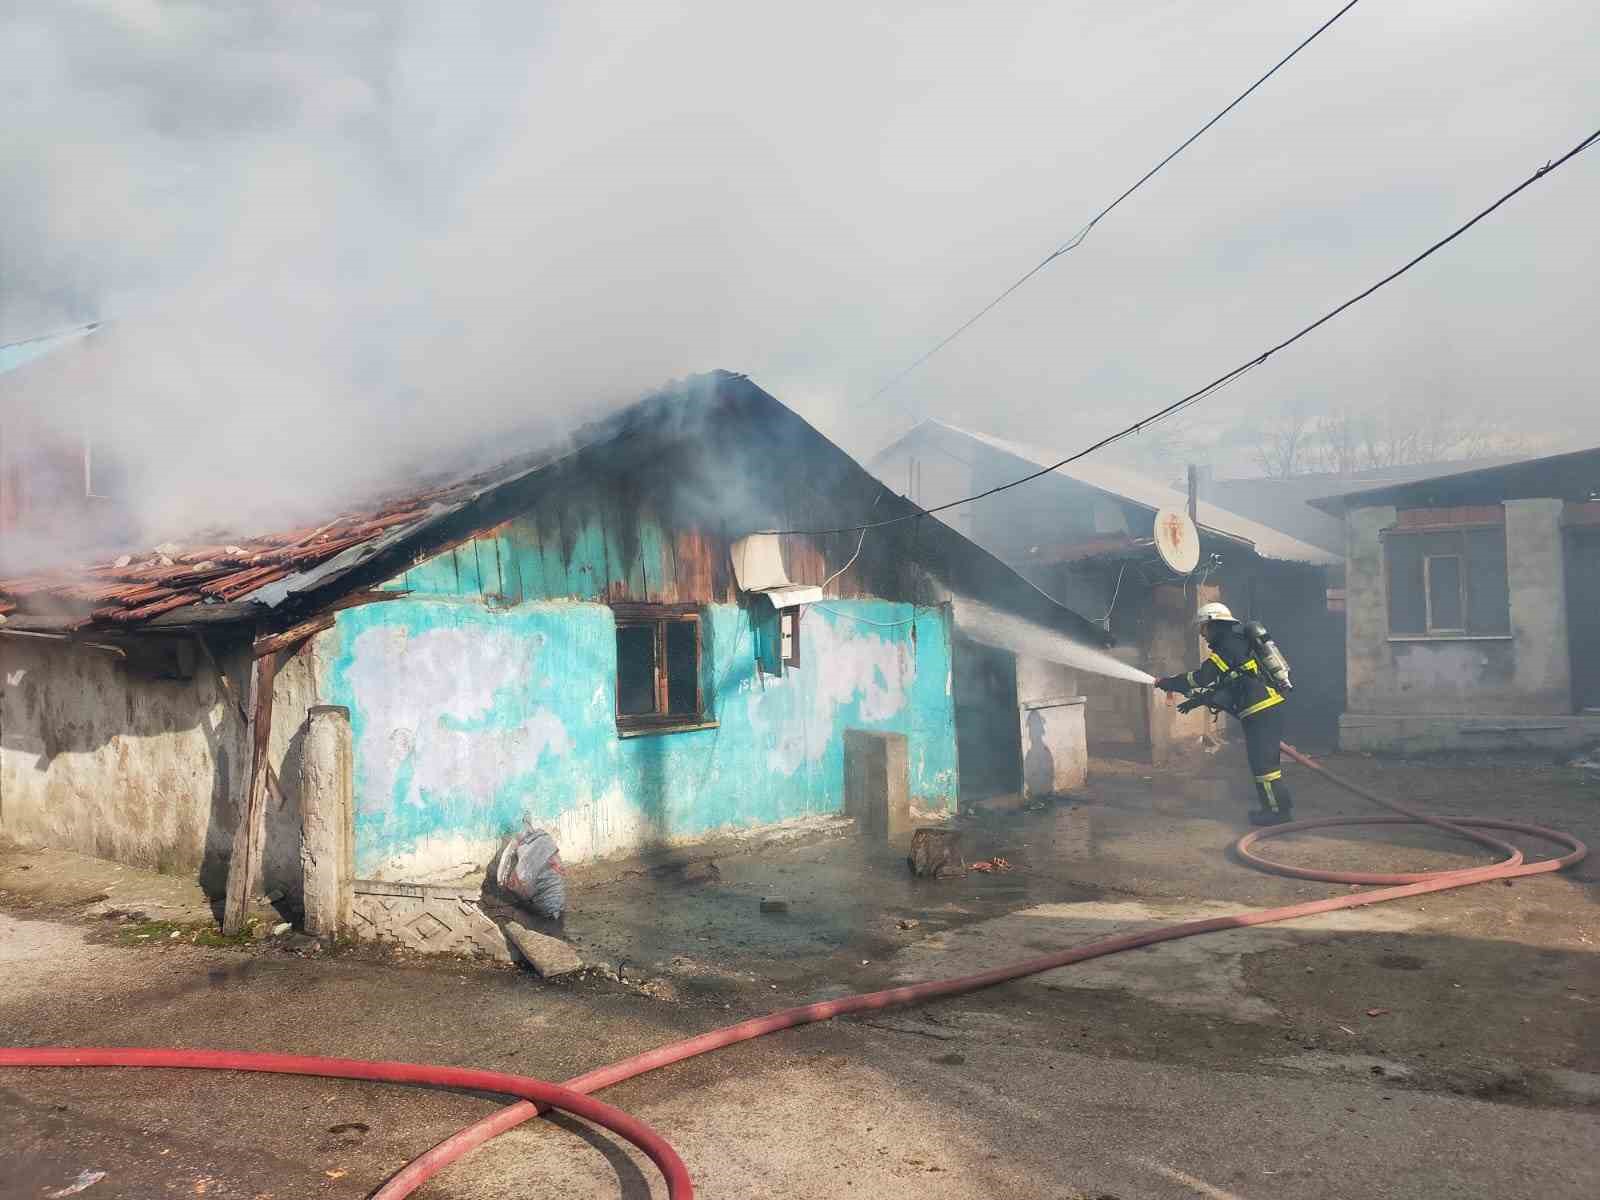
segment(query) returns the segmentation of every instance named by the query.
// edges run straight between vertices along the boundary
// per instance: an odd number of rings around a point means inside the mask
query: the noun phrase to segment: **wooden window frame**
[[[1479,561],[1471,539],[1474,534],[1492,531],[1505,538],[1505,524],[1479,519],[1487,509],[1448,510],[1474,519],[1452,524],[1425,523],[1436,515],[1434,510],[1412,510],[1405,514],[1411,517],[1410,523],[1399,523],[1381,531],[1387,640],[1391,642],[1464,641],[1513,641],[1509,613],[1509,549],[1495,554],[1506,573],[1507,597],[1502,621],[1482,622],[1481,598],[1474,590],[1474,563]],[[1395,563],[1399,544],[1413,538],[1437,537],[1441,535],[1455,535],[1454,545],[1430,549],[1421,544],[1413,554],[1421,579],[1412,578],[1421,588],[1415,595],[1419,609],[1416,628],[1396,629],[1397,587],[1402,585]],[[1433,595],[1432,564],[1435,559],[1457,558],[1461,627],[1442,627],[1435,624]]]
[[[690,604],[618,604],[612,606],[617,632],[629,628],[652,628],[654,636],[654,711],[642,714],[621,712],[621,690],[614,685],[615,720],[619,736],[626,737],[714,728],[716,724],[706,711],[702,670],[704,643],[702,616],[698,606]],[[671,625],[691,625],[695,635],[695,700],[693,712],[671,712],[667,663],[667,631]],[[620,660],[615,671],[620,675]]]
[[[801,667],[801,617],[803,606],[796,605],[778,609],[779,657],[785,669]],[[789,645],[788,653],[783,652],[784,628],[786,619],[790,624],[788,635]]]
[[[1424,629],[1429,636],[1463,636],[1467,633],[1468,609],[1467,578],[1467,555],[1463,552],[1448,554],[1429,554],[1422,556],[1423,576]],[[1433,563],[1444,560],[1452,560],[1456,563],[1457,581],[1457,604],[1461,624],[1452,626],[1444,626],[1434,623],[1434,604]]]

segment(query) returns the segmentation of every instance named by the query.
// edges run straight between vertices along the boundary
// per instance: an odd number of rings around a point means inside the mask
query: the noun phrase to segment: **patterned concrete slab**
[[[456,954],[508,962],[513,959],[504,934],[482,904],[479,891],[471,888],[358,880],[354,884],[352,923],[354,935],[362,939],[393,942],[419,953]]]

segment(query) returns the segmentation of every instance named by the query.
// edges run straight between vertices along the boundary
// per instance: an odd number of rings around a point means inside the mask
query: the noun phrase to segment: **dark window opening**
[[[699,626],[698,619],[688,621],[678,620],[664,623],[664,634],[666,673],[666,712],[670,715],[698,716],[700,709],[699,680]]]
[[[1427,597],[1427,627],[1429,632],[1465,632],[1463,591],[1460,556],[1426,556],[1424,578]]]
[[[681,727],[694,727],[706,724],[701,685],[701,631],[699,614],[689,606],[617,606],[617,657],[616,708],[618,729],[622,732],[657,731]]]
[[[619,625],[617,631],[617,709],[619,716],[643,715],[656,712],[655,652],[656,630],[654,625]]]
[[[1509,598],[1504,527],[1500,525],[1410,532],[1394,529],[1384,536],[1389,599],[1389,631],[1392,636],[1504,636],[1510,633]]]
[[[797,606],[779,610],[780,651],[781,659],[785,667],[799,667],[801,659],[800,644],[800,622],[801,608]]]

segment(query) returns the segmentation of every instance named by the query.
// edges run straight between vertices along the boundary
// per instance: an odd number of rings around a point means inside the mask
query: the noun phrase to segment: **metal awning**
[[[753,534],[735,542],[731,549],[732,563],[737,584],[741,590],[765,595],[776,608],[787,608],[820,602],[824,597],[822,589],[816,586],[795,584],[789,580],[782,560],[780,543],[776,534]]]

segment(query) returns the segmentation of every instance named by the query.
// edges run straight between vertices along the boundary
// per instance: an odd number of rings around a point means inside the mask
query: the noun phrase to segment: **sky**
[[[37,370],[0,381],[0,403],[114,439],[147,466],[137,485],[152,526],[310,514],[415,462],[546,439],[674,377],[719,367],[744,372],[863,459],[924,415],[1071,451],[1242,362],[1396,266],[1600,126],[1600,7],[1580,0],[1366,0],[1057,262],[944,352],[880,398],[881,385],[1057,245],[1339,7],[1333,0],[1277,0],[863,5],[427,3],[156,3],[151,0],[13,0],[1,10],[0,343],[102,319],[93,372],[68,386]],[[1219,474],[1250,474],[1249,431],[1290,407],[1459,405],[1562,439],[1600,440],[1594,336],[1600,148],[1555,173],[1428,264],[1184,417],[1179,431],[1211,446]]]

